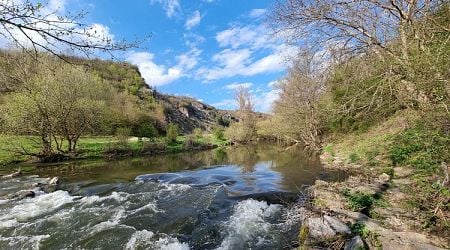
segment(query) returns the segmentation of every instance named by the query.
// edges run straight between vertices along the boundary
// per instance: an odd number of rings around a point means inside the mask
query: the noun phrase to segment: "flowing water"
[[[278,249],[289,248],[297,236],[299,224],[297,210],[292,205],[286,205],[300,197],[299,191],[306,185],[313,184],[316,179],[338,179],[343,177],[341,173],[325,171],[320,165],[318,159],[309,157],[300,150],[284,150],[276,145],[262,144],[256,146],[214,150],[195,153],[187,153],[112,161],[86,161],[67,163],[59,165],[22,166],[28,174],[21,178],[0,180],[0,249],[231,249]],[[11,202],[5,198],[9,194],[29,189],[33,183],[45,182],[45,177],[59,176],[62,182],[55,192],[38,192],[36,197]]]

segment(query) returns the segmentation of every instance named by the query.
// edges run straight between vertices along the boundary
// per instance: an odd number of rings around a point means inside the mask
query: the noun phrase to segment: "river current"
[[[311,157],[300,150],[284,150],[276,145],[262,144],[256,146],[214,150],[202,152],[149,157],[112,161],[86,161],[52,165],[22,166],[27,175],[19,178],[0,180],[0,249],[288,249],[294,247],[300,221],[296,205],[302,197],[300,191],[318,179],[340,179],[341,173],[324,171],[317,158]],[[62,182],[54,192],[38,192],[36,197],[13,201],[6,199],[10,194],[29,189],[35,183],[46,182],[46,177],[59,176]]]

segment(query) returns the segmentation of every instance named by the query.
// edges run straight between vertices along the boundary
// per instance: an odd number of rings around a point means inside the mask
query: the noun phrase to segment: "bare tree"
[[[349,58],[353,58],[362,54],[370,56],[374,54],[387,65],[384,71],[379,73],[386,81],[377,81],[366,89],[361,89],[361,93],[372,92],[375,100],[379,99],[380,95],[387,87],[394,92],[402,107],[409,107],[426,106],[430,103],[440,102],[430,90],[435,85],[442,85],[442,80],[440,74],[428,74],[429,80],[421,82],[417,81],[424,74],[414,66],[418,60],[422,61],[435,58],[445,57],[447,53],[442,49],[437,56],[428,50],[435,48],[433,44],[434,37],[444,35],[443,44],[438,45],[445,49],[450,39],[450,28],[440,19],[446,19],[445,15],[435,15],[449,4],[449,0],[362,0],[358,1],[350,0],[279,0],[273,11],[271,18],[275,32],[285,36],[290,42],[294,42],[306,48],[325,53],[333,52],[336,57],[343,58],[347,63]],[[354,107],[358,109],[364,109],[367,107]],[[384,82],[389,82],[388,86],[384,86]],[[432,82],[428,86],[424,82]]]
[[[45,3],[28,0],[4,0],[0,2],[0,35],[6,39],[13,42],[16,47],[27,50],[31,49],[36,54],[40,51],[48,52],[61,58],[67,60],[67,58],[61,56],[61,53],[68,53],[90,55],[93,51],[97,51],[109,53],[116,51],[125,50],[137,46],[138,42],[115,41],[109,34],[107,28],[98,24],[90,25],[81,22],[86,12],[80,12],[73,15],[60,15],[57,10],[51,8],[48,3]]]
[[[233,141],[247,143],[251,141],[255,138],[256,134],[256,121],[254,111],[254,105],[253,98],[248,88],[243,86],[239,86],[235,92],[235,100],[238,107],[237,111],[237,115],[240,121],[231,125],[226,131],[227,137]]]
[[[272,14],[272,22],[277,33],[285,35],[292,41],[301,40],[306,43],[324,47],[329,46],[337,46],[347,53],[356,53],[365,52],[369,49],[380,55],[387,54],[400,62],[405,63],[408,59],[408,47],[415,42],[422,43],[420,33],[415,24],[435,11],[437,7],[446,1],[412,0],[303,0],[279,0]],[[395,51],[388,45],[399,38],[401,46],[401,54]],[[448,30],[448,27],[442,27]]]
[[[314,62],[314,54],[309,54],[297,59],[289,70],[288,75],[278,83],[279,97],[274,106],[275,123],[277,123],[277,127],[284,135],[288,140],[303,144],[307,147],[315,151],[321,149],[321,136],[322,132],[321,125],[321,116],[324,112],[319,109],[319,101],[322,97],[325,91],[325,79],[322,74],[317,71]]]

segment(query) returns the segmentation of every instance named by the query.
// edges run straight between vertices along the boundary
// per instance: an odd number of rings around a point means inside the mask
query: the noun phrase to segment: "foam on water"
[[[51,213],[57,210],[64,205],[72,202],[76,197],[71,195],[65,191],[57,191],[52,193],[39,195],[32,199],[23,199],[9,211],[4,213],[0,218],[0,222],[3,223],[14,219],[18,221],[24,221],[46,214]]]
[[[263,201],[258,201],[251,199],[250,199],[239,202],[235,207],[232,215],[226,224],[226,231],[228,234],[222,242],[218,249],[235,249],[242,246],[243,242],[257,245],[261,245],[267,239],[263,238],[268,234],[272,224],[267,221],[278,212],[279,212],[282,206],[273,204],[269,205]]]
[[[50,235],[38,235],[34,236],[24,236],[8,237],[4,237],[0,236],[0,243],[3,242],[7,243],[11,248],[12,249],[16,248],[17,249],[40,249],[40,245],[41,241],[46,239],[50,237]]]
[[[171,250],[186,250],[190,249],[188,243],[181,243],[175,238],[163,235],[160,236],[159,239],[155,240],[156,236],[153,232],[145,230],[140,231],[136,231],[131,237],[124,248],[128,250],[129,249],[146,248],[152,249]]]

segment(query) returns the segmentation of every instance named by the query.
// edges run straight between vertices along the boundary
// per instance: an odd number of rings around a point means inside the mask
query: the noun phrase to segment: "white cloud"
[[[199,10],[196,10],[191,17],[190,17],[186,20],[185,25],[186,29],[190,30],[191,29],[199,25],[201,21],[202,18]]]
[[[186,33],[184,34],[183,35],[184,39],[187,46],[193,48],[197,47],[199,45],[205,41],[205,38],[202,36],[192,33]]]
[[[237,105],[234,99],[226,99],[216,103],[214,103],[211,105],[218,108],[227,109],[235,109]]]
[[[272,81],[267,84],[267,86],[273,89],[275,89],[277,86],[278,88],[279,82],[278,80],[274,80],[276,81]]]
[[[174,67],[168,69],[163,65],[159,65],[154,62],[154,54],[146,52],[133,52],[128,56],[127,61],[138,66],[141,73],[143,77],[149,85],[154,86],[161,86],[172,82],[178,79],[182,76],[182,72],[178,69]]]
[[[267,91],[267,87],[263,90],[259,88],[255,89],[251,89],[252,96],[255,108],[256,111],[261,112],[268,113],[272,112],[273,105],[275,101],[279,98],[279,89],[270,87]],[[219,102],[212,104],[214,106],[219,108],[230,109],[234,109],[237,107],[235,99],[226,99]],[[224,88],[232,90],[237,88],[241,86],[250,88],[254,85],[251,83],[235,83],[224,86]],[[273,86],[276,81],[273,81],[266,85],[269,86]]]
[[[237,76],[251,76],[266,73],[282,72],[288,65],[288,58],[295,55],[297,48],[293,46],[283,45],[282,44],[275,47],[268,55],[260,57],[257,59],[253,56],[254,52],[250,49],[242,49],[236,50],[230,49],[226,49],[213,56],[212,61],[217,65],[212,67],[203,67],[198,70],[196,74],[197,78],[203,79],[205,81],[210,81]]]
[[[231,83],[233,84],[229,84],[224,87],[224,89],[233,90],[235,90],[242,87],[245,88],[251,88],[253,84],[251,83]]]
[[[270,47],[278,42],[272,37],[268,35],[268,30],[266,26],[262,25],[254,26],[256,25],[247,25],[249,26],[237,27],[232,27],[226,30],[219,32],[216,36],[216,40],[220,47],[229,47],[233,48],[244,47],[250,47],[255,49]]]
[[[249,17],[253,18],[257,18],[261,17],[267,13],[267,10],[265,9],[254,9],[250,11],[249,16]]]
[[[270,91],[264,92],[258,95],[254,96],[255,109],[260,112],[270,113],[272,110],[274,102],[279,98],[279,90],[275,89],[271,89]]]
[[[284,44],[282,39],[278,37],[270,36],[268,28],[264,25],[251,25],[240,26],[235,25],[216,34],[216,40],[218,45],[224,49],[211,57],[211,65],[200,68],[196,73],[196,77],[206,82],[237,76],[252,76],[260,74],[280,72],[287,68],[289,59],[297,54],[298,47]],[[263,13],[262,9],[254,12]]]
[[[171,18],[177,14],[181,13],[181,9],[179,0],[151,0],[151,4],[153,4],[157,3],[161,4],[166,13],[167,17]]]
[[[154,62],[154,54],[146,52],[133,52],[128,55],[127,61],[138,66],[141,73],[147,84],[154,86],[160,86],[169,84],[183,77],[187,76],[189,71],[195,67],[198,63],[199,58],[202,52],[201,50],[194,48],[187,52],[177,56],[177,64],[171,67],[167,67],[164,65],[160,65]]]
[[[178,62],[177,67],[185,71],[193,69],[198,63],[200,55],[201,55],[202,51],[196,48],[194,48],[189,51],[189,52],[182,54],[178,56],[177,57]]]

